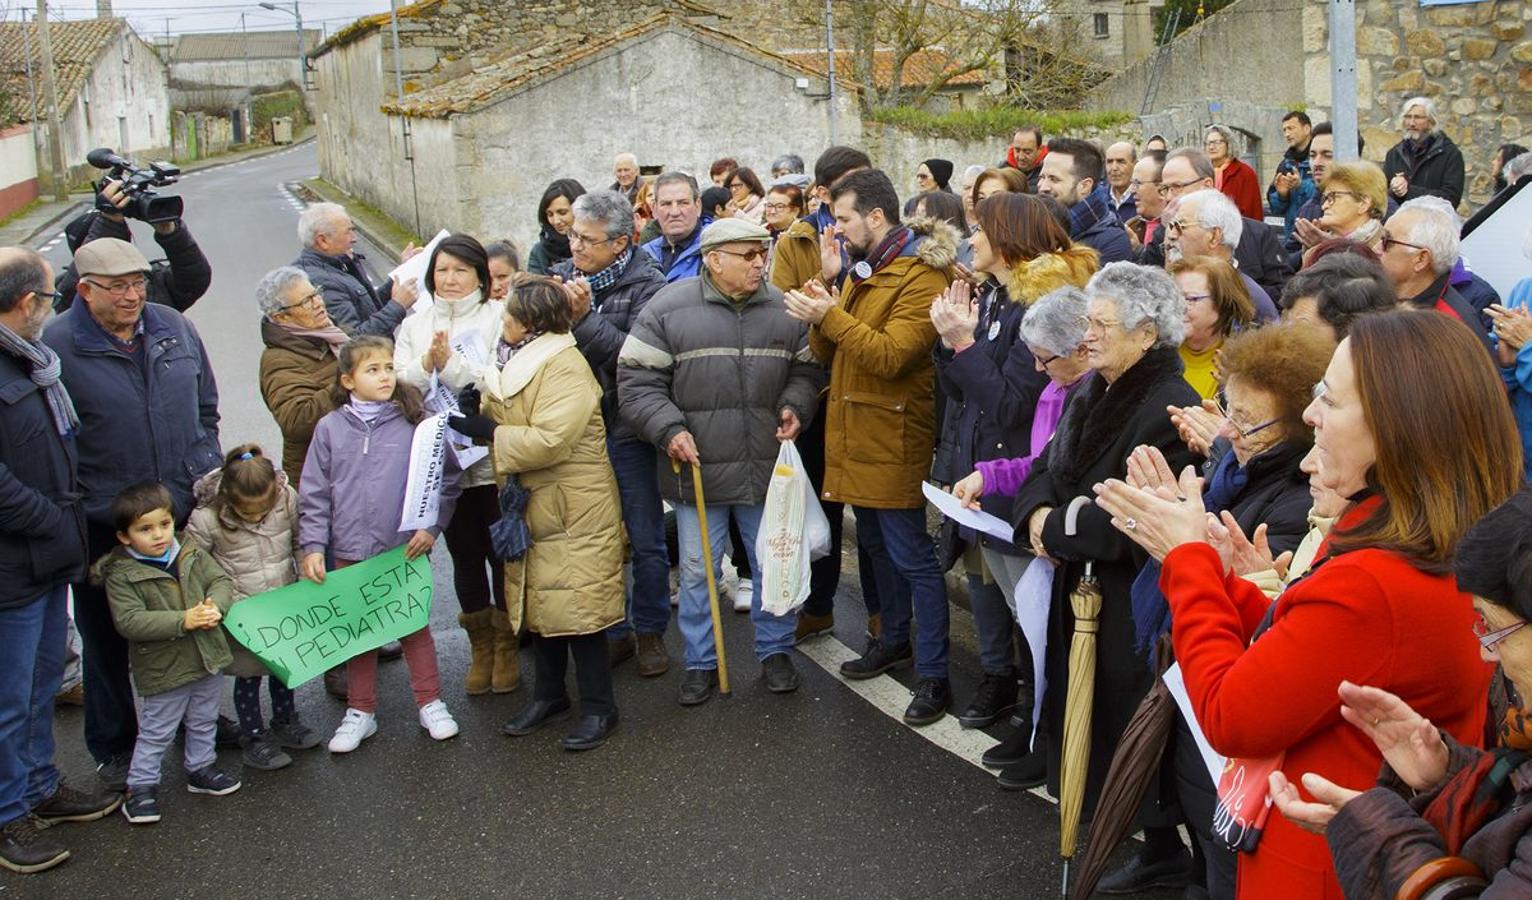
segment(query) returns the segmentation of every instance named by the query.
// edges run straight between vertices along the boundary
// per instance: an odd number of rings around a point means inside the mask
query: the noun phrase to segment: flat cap
[[[737,242],[768,242],[771,238],[770,233],[762,226],[743,219],[730,217],[716,220],[703,229],[700,240],[700,249],[704,251],[716,246]]]
[[[115,238],[99,238],[79,247],[74,256],[75,269],[79,275],[115,276],[150,271],[149,261],[131,243]]]

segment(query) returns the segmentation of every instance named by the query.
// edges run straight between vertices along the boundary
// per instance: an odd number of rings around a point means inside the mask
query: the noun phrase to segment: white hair
[[[262,316],[270,317],[288,305],[286,295],[291,288],[300,282],[309,280],[307,274],[302,270],[293,266],[282,266],[271,271],[261,278],[255,288],[255,296]]]
[[[349,215],[344,207],[339,204],[328,202],[320,202],[308,206],[300,214],[297,227],[298,237],[302,246],[306,248],[313,248],[318,236],[331,234],[334,223],[339,219],[349,219]]]
[[[1207,229],[1220,228],[1222,245],[1228,248],[1232,253],[1239,243],[1243,229],[1243,219],[1233,201],[1220,191],[1213,189],[1200,189],[1181,198],[1179,208],[1184,210],[1189,203],[1196,203],[1196,220],[1199,225]]]
[[[964,184],[976,178],[986,170],[986,166],[975,164],[967,167],[964,171],[959,183]]]
[[[1184,341],[1186,301],[1172,277],[1162,269],[1144,266],[1120,260],[1103,266],[1087,283],[1085,293],[1088,300],[1100,299],[1114,302],[1123,328],[1130,331],[1146,323],[1151,323],[1157,332],[1154,348],[1177,347]]]
[[[614,167],[626,161],[630,163],[634,168],[638,167],[638,160],[635,154],[628,152],[624,152],[616,155],[614,162]]]
[[[1532,174],[1532,152],[1527,152],[1516,156],[1504,163],[1502,167],[1502,177],[1508,186],[1513,185],[1522,177],[1528,174]]]
[[[1426,249],[1431,253],[1433,271],[1439,276],[1453,268],[1460,256],[1460,219],[1451,204],[1443,198],[1432,196],[1423,196],[1402,203],[1394,216],[1406,213],[1415,213],[1413,223],[1407,230],[1403,240]]]
[[[1422,108],[1429,122],[1431,133],[1436,132],[1438,125],[1438,117],[1434,101],[1424,96],[1418,96],[1407,99],[1401,106],[1399,113],[1400,127],[1403,128],[1403,119],[1410,109],[1417,106]]]
[[[1028,344],[1058,356],[1069,356],[1077,350],[1084,339],[1087,302],[1084,292],[1072,286],[1064,286],[1044,295],[1029,306],[1019,327],[1023,340]]]

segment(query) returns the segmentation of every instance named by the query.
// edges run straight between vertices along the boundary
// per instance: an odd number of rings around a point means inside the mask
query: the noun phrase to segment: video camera
[[[130,200],[125,207],[119,208],[100,199],[100,194],[105,185],[105,180],[97,184],[98,208],[105,212],[117,213],[153,224],[181,219],[184,205],[180,196],[161,196],[150,188],[176,184],[181,174],[179,167],[169,162],[159,161],[150,163],[147,169],[140,168],[108,148],[97,148],[87,153],[87,161],[95,168],[110,170],[108,177],[121,182],[121,190]]]

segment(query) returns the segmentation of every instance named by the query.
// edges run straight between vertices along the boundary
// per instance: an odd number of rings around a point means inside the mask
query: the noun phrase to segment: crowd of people
[[[635,154],[618,155],[608,189],[555,180],[538,201],[535,246],[453,232],[430,249],[421,278],[374,283],[344,207],[316,202],[300,214],[297,255],[252,286],[263,351],[257,380],[283,445],[222,447],[214,364],[184,312],[207,287],[207,266],[182,222],[155,227],[171,263],[151,265],[132,241],[108,184],[61,279],[30,249],[0,249],[0,810],[0,864],[19,872],[45,870],[69,855],[48,824],[122,813],[134,824],[159,821],[162,758],[181,729],[189,791],[221,796],[241,787],[215,751],[237,744],[244,767],[278,770],[325,741],[282,682],[221,624],[243,599],[394,551],[421,558],[443,538],[471,659],[460,691],[443,683],[429,626],[333,668],[324,687],[346,703],[326,747],[349,754],[376,732],[379,658],[403,656],[421,727],[436,741],[458,734],[449,700],[518,691],[528,653],[533,689],[503,731],[524,738],[579,706],[563,748],[599,748],[620,722],[613,670],[627,662],[649,680],[679,664],[678,703],[705,704],[720,685],[708,586],[734,567],[733,609],[749,615],[761,682],[775,695],[798,689],[794,647],[835,627],[846,506],[854,519],[866,642],[838,671],[849,680],[914,669],[905,723],[1005,730],[983,759],[1003,790],[1061,789],[1073,634],[1090,630],[1097,644],[1084,806],[1090,820],[1125,732],[1170,659],[1180,665],[1193,715],[1180,715],[1137,821],[1145,842],[1099,889],[1118,894],[1174,885],[1197,897],[1389,896],[1425,868],[1475,873],[1509,896],[1528,887],[1520,800],[1532,739],[1520,698],[1532,649],[1532,525],[1525,479],[1532,452],[1532,279],[1502,298],[1460,256],[1463,154],[1437,127],[1431,100],[1411,99],[1384,165],[1335,159],[1331,127],[1295,110],[1281,122],[1289,147],[1264,193],[1232,130],[1214,123],[1198,147],[1094,143],[1023,127],[994,167],[927,158],[911,173],[886,173],[851,146],[776,158],[759,173],[729,157],[711,165],[709,189],[681,170],[644,177]],[[831,528],[833,552],[813,562],[807,602],[787,615],[763,608],[755,546],[781,441],[794,441]],[[52,714],[72,611],[83,647],[85,736],[101,785],[68,785],[53,765]],[[1278,809],[1256,839],[1234,840],[1193,733],[1233,761],[1279,758],[1265,791]],[[451,428],[438,505],[430,522],[401,522],[416,428],[439,413]],[[947,571],[962,563],[982,671],[972,697],[952,696]],[[1011,525],[1009,540],[950,522],[932,536],[923,491],[928,480]],[[1042,591],[1049,635],[1041,660],[1016,628],[1024,591]],[[1510,144],[1495,155],[1510,190],[1532,159]],[[1088,584],[1103,598],[1093,622],[1070,601]],[[237,722],[218,715],[230,676]],[[674,605],[680,660],[665,643]],[[1033,703],[1035,665],[1047,676],[1040,707]]]

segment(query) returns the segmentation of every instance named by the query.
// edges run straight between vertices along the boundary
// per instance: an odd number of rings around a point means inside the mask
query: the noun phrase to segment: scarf
[[[503,368],[515,353],[529,344],[539,336],[542,332],[528,332],[523,338],[513,344],[505,341],[503,335],[499,338],[496,348],[496,362],[497,368]]]
[[[607,267],[593,274],[584,276],[589,284],[593,296],[611,287],[622,275],[632,258],[633,248],[629,247]]]
[[[61,362],[56,352],[46,344],[24,339],[4,325],[0,325],[0,349],[26,362],[30,368],[30,380],[43,391],[56,427],[60,435],[70,435],[79,426],[79,419],[73,403],[61,379]]]
[[[854,284],[859,284],[869,278],[897,258],[914,237],[909,228],[900,226],[891,231],[868,256],[851,267],[850,278]]]
[[[1115,222],[1115,216],[1111,210],[1108,191],[1104,183],[1093,189],[1091,193],[1082,198],[1068,209],[1070,221],[1071,237],[1077,238],[1098,223],[1109,219]]]
[[[140,553],[129,546],[124,547],[127,553],[134,558],[142,562],[168,569],[172,561],[175,560],[180,551],[180,545],[178,539],[173,538],[171,546],[161,556],[151,556]]]
[[[1401,154],[1411,170],[1407,175],[1412,176],[1415,170],[1437,143],[1439,135],[1435,133],[1431,133],[1417,141],[1410,138],[1401,141],[1399,146]]]
[[[395,404],[393,400],[377,401],[369,401],[358,399],[353,393],[345,409],[361,421],[369,424]]]
[[[326,328],[316,329],[299,329],[276,323],[287,331],[295,336],[320,340],[324,342],[332,353],[338,357],[341,346],[350,339],[346,333],[333,323]]]
[[[567,235],[560,234],[550,226],[544,224],[540,233],[540,242],[544,248],[548,264],[570,259],[572,255]]]
[[[1480,756],[1472,766],[1460,770],[1438,793],[1420,814],[1443,838],[1447,855],[1458,855],[1468,839],[1515,800],[1516,791],[1509,776],[1529,758],[1528,752],[1507,747],[1499,747]]]

